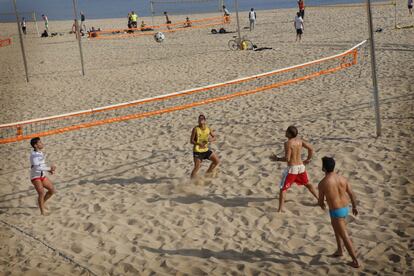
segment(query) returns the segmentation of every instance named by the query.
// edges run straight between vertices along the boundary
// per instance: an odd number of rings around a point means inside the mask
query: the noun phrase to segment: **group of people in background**
[[[296,31],[296,42],[301,41],[304,30],[305,4],[304,0],[298,0],[297,3],[298,7],[298,11],[294,19],[294,27]],[[138,28],[138,16],[135,11],[131,11],[128,15],[128,28]],[[257,17],[256,11],[252,7],[248,14],[249,24],[249,28],[252,32],[255,28]],[[82,36],[87,31],[85,23],[86,18],[84,13],[81,10],[80,15],[81,22],[79,28],[79,30]],[[42,14],[42,18],[44,22],[44,30],[41,36],[45,37],[49,36],[49,24],[48,17],[44,14]],[[25,17],[23,17],[20,23],[21,29],[24,35],[28,34],[27,33],[27,23]],[[230,13],[228,9],[223,5],[222,7],[224,14],[225,21],[230,21]],[[169,30],[172,23],[169,17],[167,11],[162,14],[164,14],[166,22],[167,27]],[[407,0],[409,15],[412,15],[413,3],[414,0]],[[140,27],[142,31],[152,30],[151,28],[147,28],[145,23],[142,20]],[[185,22],[183,27],[191,27],[192,24],[188,16]],[[76,19],[72,27],[72,32],[76,34]]]

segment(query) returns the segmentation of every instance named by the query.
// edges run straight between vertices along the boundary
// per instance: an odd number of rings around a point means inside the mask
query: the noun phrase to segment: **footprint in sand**
[[[75,253],[78,254],[82,252],[82,248],[79,244],[75,243],[74,242],[71,246],[71,250]]]
[[[128,225],[135,225],[137,222],[137,220],[135,219],[130,219],[127,221]]]
[[[97,212],[101,210],[101,208],[99,204],[94,204],[93,208],[95,212]]]

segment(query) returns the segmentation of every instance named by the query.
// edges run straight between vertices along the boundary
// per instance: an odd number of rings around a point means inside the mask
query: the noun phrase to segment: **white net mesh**
[[[316,77],[344,70],[350,67],[355,67],[356,76],[363,70],[356,67],[365,65],[366,56],[361,62],[360,58],[365,56],[366,40],[343,53],[314,61],[257,75],[203,87],[178,92],[146,99],[83,111],[10,124],[0,125],[0,143],[8,143],[40,136],[44,136],[111,123],[153,116],[221,101],[229,100],[233,98],[257,93],[307,80]]]

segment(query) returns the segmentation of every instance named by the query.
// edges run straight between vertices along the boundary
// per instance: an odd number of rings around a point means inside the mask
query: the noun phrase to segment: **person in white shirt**
[[[256,13],[252,7],[249,13],[250,30],[251,32],[254,29],[256,21],[257,15],[256,17]]]
[[[304,29],[304,22],[301,16],[300,17],[300,12],[297,12],[297,14],[294,21],[294,26],[296,30],[296,40],[297,42],[299,38],[299,42],[301,41],[301,37],[303,33]]]
[[[229,22],[230,20],[230,13],[228,9],[223,5],[222,8],[223,8],[224,16],[224,20],[225,22]]]
[[[21,27],[22,31],[26,36],[27,31],[26,30],[26,22],[25,17],[23,17],[21,23]]]
[[[41,214],[41,215],[45,215],[45,204],[48,199],[55,193],[55,189],[52,182],[46,177],[46,172],[49,172],[50,174],[54,174],[56,167],[52,165],[51,167],[47,167],[45,160],[45,155],[40,151],[45,147],[39,137],[35,138],[31,139],[30,143],[33,148],[33,150],[30,155],[31,171],[30,175],[31,181],[35,188],[38,194],[38,202]],[[45,189],[48,190],[45,194]]]

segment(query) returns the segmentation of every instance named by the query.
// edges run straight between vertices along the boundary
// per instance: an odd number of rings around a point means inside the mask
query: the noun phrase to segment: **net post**
[[[152,24],[154,27],[154,9],[153,2],[154,1],[150,0],[150,6],[151,12]]]
[[[380,117],[379,100],[379,95],[377,79],[376,66],[375,48],[373,31],[372,20],[371,2],[370,0],[366,0],[368,25],[370,38],[370,42],[371,64],[372,75],[373,89],[373,93],[375,109],[376,125],[376,133],[377,137],[381,136],[381,121]]]
[[[358,49],[355,49],[353,52],[353,60],[352,64],[355,65],[357,64],[358,56]]]
[[[239,47],[241,47],[241,43],[242,43],[241,39],[240,26],[239,20],[238,5],[238,0],[235,0],[234,4],[235,4],[236,15],[237,23],[237,24],[238,40],[240,44]]]
[[[394,6],[394,28],[397,29],[397,4],[396,0],[394,0],[394,4],[393,2]]]
[[[29,82],[29,77],[27,63],[25,51],[24,44],[22,36],[22,32],[20,26],[20,21],[17,10],[16,1],[17,0],[13,0],[14,9],[16,18],[17,27],[18,29],[20,42],[24,65],[26,76],[26,81]]]
[[[37,22],[36,16],[36,12],[34,11],[33,10],[32,16],[35,23],[36,33],[37,31],[37,36],[40,37],[40,35]]]
[[[82,48],[81,39],[79,28],[77,13],[77,0],[73,0],[73,5],[75,20],[75,29],[77,37],[79,47],[81,63],[82,71],[82,75],[85,76],[84,64]]]
[[[19,137],[21,137],[23,134],[23,129],[21,125],[18,125],[16,130],[17,130],[16,136]]]

